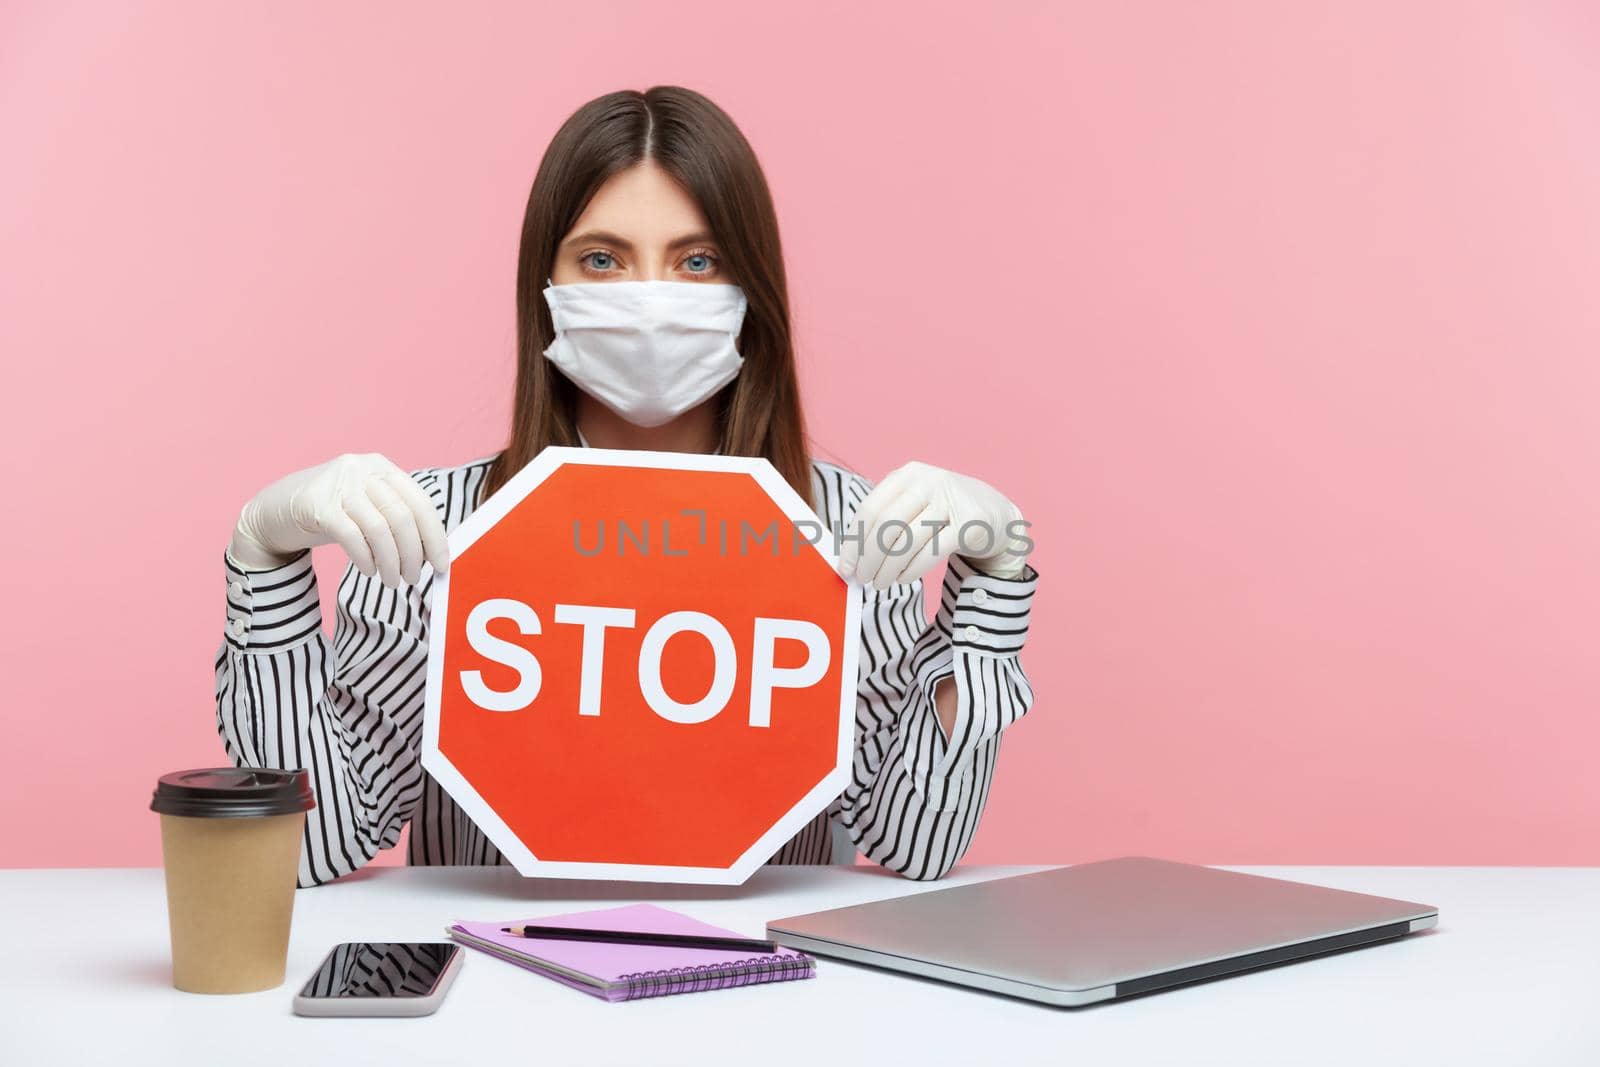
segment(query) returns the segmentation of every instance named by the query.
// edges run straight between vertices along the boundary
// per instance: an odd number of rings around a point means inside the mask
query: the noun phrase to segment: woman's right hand
[[[438,574],[447,572],[449,556],[445,529],[432,500],[413,479],[381,454],[344,454],[326,463],[287,476],[261,490],[243,507],[228,550],[236,562],[248,569],[266,569],[282,565],[300,551],[321,544],[338,542],[363,575],[377,575],[385,585],[416,584],[425,559]]]

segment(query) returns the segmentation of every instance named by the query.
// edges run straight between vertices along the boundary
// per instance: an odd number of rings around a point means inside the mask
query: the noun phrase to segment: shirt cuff
[[[954,650],[996,655],[1013,655],[1020,652],[1026,637],[1039,573],[1030,564],[1025,564],[1022,574],[1015,578],[1001,578],[985,574],[960,555],[952,555],[948,561],[939,612],[944,629],[951,634],[951,645]]]
[[[279,651],[300,643],[321,630],[321,609],[310,549],[305,549],[285,564],[265,570],[247,570],[224,552],[227,608],[224,633],[225,641],[237,651],[264,652]]]

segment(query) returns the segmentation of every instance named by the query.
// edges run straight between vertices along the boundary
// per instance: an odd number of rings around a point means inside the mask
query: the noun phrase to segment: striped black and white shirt
[[[428,617],[431,571],[416,585],[393,589],[348,565],[338,590],[336,628],[331,640],[324,630],[309,549],[276,569],[246,571],[225,552],[227,619],[215,666],[218,729],[227,754],[238,767],[308,768],[318,803],[309,813],[298,878],[301,887],[324,883],[361,867],[383,848],[394,847],[409,822],[408,862],[415,864],[505,864],[504,857],[421,765],[420,748],[429,644]],[[915,880],[941,877],[970,845],[987,798],[1002,731],[1030,708],[1034,694],[1019,662],[1038,574],[1029,566],[1017,580],[990,577],[953,555],[944,576],[940,605],[929,623],[921,580],[864,592],[853,777],[841,795],[772,857],[774,863],[850,862],[855,852]],[[470,515],[493,456],[455,467],[422,469],[411,475],[434,500],[448,531]],[[826,529],[845,528],[872,485],[843,467],[813,462],[813,503]],[[953,729],[947,739],[933,706],[934,686],[953,677],[959,700]]]

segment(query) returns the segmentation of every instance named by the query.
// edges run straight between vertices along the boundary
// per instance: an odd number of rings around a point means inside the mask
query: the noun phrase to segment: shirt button
[[[986,590],[980,587],[974,590],[972,594],[972,600],[974,604],[982,605],[988,600],[988,594]]]
[[[244,618],[237,618],[232,621],[231,630],[236,637],[241,637],[245,633],[246,625]]]
[[[977,641],[979,637],[979,631],[977,627],[969,624],[964,631],[964,636],[967,641]]]
[[[242,597],[244,593],[244,587],[241,581],[235,580],[229,585],[229,592],[236,597]]]

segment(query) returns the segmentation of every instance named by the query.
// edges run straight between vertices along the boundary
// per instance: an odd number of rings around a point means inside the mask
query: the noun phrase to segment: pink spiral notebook
[[[448,929],[450,938],[609,1001],[614,1001],[815,977],[815,959],[804,953],[787,949],[772,954],[722,950],[522,938],[502,931],[506,927],[528,924],[731,937],[745,936],[648,903],[559,915],[488,922],[457,922]]]

